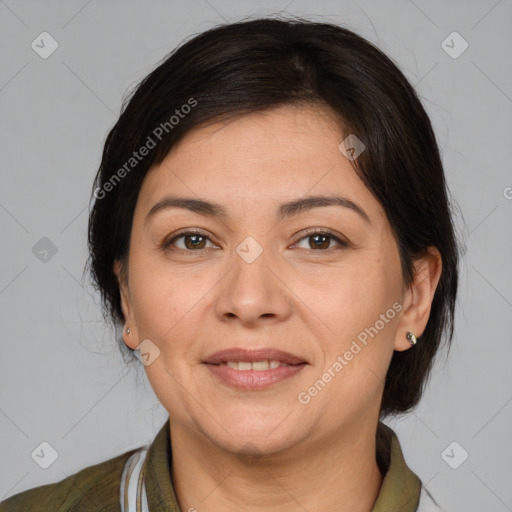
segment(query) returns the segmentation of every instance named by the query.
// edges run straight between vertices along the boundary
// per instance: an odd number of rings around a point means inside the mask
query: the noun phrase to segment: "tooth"
[[[252,363],[252,369],[255,370],[268,370],[269,368],[269,361],[267,360],[263,361],[256,361]]]
[[[263,360],[261,361],[248,362],[236,361],[229,361],[220,363],[221,366],[227,366],[233,369],[238,370],[246,370],[263,371],[277,368],[281,366],[289,366],[288,364],[279,362],[278,360]]]

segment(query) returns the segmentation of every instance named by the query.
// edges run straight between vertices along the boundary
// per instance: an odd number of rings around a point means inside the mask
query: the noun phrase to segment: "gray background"
[[[390,55],[417,88],[434,123],[444,160],[448,183],[456,201],[455,212],[459,233],[466,240],[467,252],[461,268],[461,284],[454,345],[446,364],[441,356],[418,410],[389,423],[399,435],[407,462],[447,511],[512,511],[512,439],[510,435],[512,414],[512,311],[511,260],[512,176],[510,163],[512,134],[512,4],[509,0],[455,1],[287,1],[192,0],[188,1],[26,1],[0,0],[1,74],[0,78],[1,156],[0,220],[1,224],[0,298],[1,318],[0,403],[1,459],[0,499],[41,484],[57,481],[79,470],[151,441],[167,416],[144,378],[124,365],[110,331],[103,322],[97,297],[82,274],[86,256],[86,229],[89,194],[107,132],[117,119],[123,94],[183,39],[225,20],[283,12],[342,24],[359,32]],[[51,444],[60,455],[48,469],[42,469],[30,456],[43,440]],[[60,46],[45,60],[30,47],[43,30],[49,32]],[[447,54],[441,43],[456,30],[470,45],[457,59]],[[58,250],[44,255],[42,237],[48,237]],[[460,40],[447,41],[452,53],[462,49]],[[470,455],[461,465],[464,449]]]

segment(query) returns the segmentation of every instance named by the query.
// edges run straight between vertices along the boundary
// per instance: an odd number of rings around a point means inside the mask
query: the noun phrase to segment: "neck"
[[[346,428],[317,441],[275,454],[266,455],[250,459],[223,450],[200,435],[171,421],[172,479],[181,510],[206,512],[222,510],[227,512],[243,510],[248,511],[286,512],[310,510],[336,510],[342,512],[371,512],[384,480],[377,463],[375,434],[376,425],[364,428]]]

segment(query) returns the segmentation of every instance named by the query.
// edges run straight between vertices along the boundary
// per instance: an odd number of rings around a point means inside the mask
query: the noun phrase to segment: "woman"
[[[60,482],[20,493],[1,504],[0,511],[45,510],[254,511],[258,510],[415,511],[441,510],[404,461],[397,435],[380,420],[412,409],[418,402],[443,335],[451,342],[457,289],[458,250],[443,169],[431,123],[412,87],[390,59],[360,36],[338,26],[299,20],[260,19],[220,26],[195,37],[176,50],[137,87],[108,136],[93,191],[94,202],[89,221],[90,269],[113,322],[123,326],[123,343],[140,358],[157,397],[170,415],[152,444],[88,468]]]

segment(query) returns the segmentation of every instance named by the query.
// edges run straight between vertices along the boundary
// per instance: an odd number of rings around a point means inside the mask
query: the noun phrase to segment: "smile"
[[[228,386],[243,390],[256,390],[263,389],[293,377],[300,373],[308,363],[303,359],[291,353],[271,348],[247,349],[236,347],[219,351],[206,358],[203,363],[217,379]]]
[[[286,363],[275,360],[264,360],[260,361],[255,361],[251,362],[245,361],[233,361],[221,362],[218,366],[227,366],[235,370],[248,370],[261,371],[278,368],[281,366],[291,366]]]

